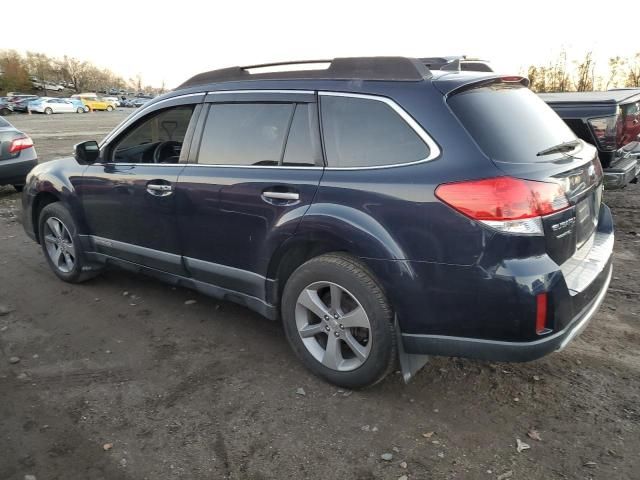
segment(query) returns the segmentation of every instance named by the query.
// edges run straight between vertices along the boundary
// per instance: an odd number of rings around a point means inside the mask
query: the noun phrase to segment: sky
[[[640,41],[635,33],[620,35],[618,19],[639,9],[637,1],[619,0],[607,4],[569,0],[539,0],[535,2],[477,1],[388,1],[326,0],[313,2],[281,0],[245,1],[182,0],[178,1],[66,0],[59,6],[52,7],[51,1],[29,0],[30,11],[46,13],[29,15],[22,21],[4,22],[0,49],[30,50],[57,56],[67,55],[90,61],[100,67],[107,68],[127,79],[140,74],[144,84],[172,88],[198,72],[231,66],[306,59],[323,59],[346,56],[398,55],[416,57],[463,54],[490,60],[497,70],[504,73],[522,73],[528,64],[545,64],[565,48],[571,58],[578,58],[591,49],[597,62],[603,68],[610,56],[630,56],[640,51]]]

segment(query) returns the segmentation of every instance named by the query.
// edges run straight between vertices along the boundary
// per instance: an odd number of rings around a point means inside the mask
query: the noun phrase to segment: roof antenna
[[[460,58],[456,58],[450,63],[452,63],[454,68],[450,69],[452,70],[460,72],[461,70],[461,60]]]

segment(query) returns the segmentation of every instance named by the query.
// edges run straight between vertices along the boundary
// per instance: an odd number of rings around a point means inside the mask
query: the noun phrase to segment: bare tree
[[[622,71],[625,64],[625,59],[619,56],[609,58],[608,65],[609,69],[608,74],[608,78],[604,88],[606,90],[617,87],[620,84]]]
[[[80,92],[85,89],[86,84],[88,80],[88,73],[91,67],[88,62],[79,60],[75,58],[64,56],[62,60],[59,63],[66,81],[70,82],[76,92]]]
[[[628,87],[640,87],[640,52],[637,52],[633,58],[628,60],[627,64],[625,86]]]
[[[593,60],[591,51],[586,53],[584,58],[581,62],[577,63],[576,73],[577,77],[575,83],[575,87],[577,92],[592,91],[594,87],[594,79],[595,63]]]
[[[51,58],[44,54],[35,52],[26,52],[26,64],[31,74],[36,76],[40,82],[44,91],[45,97],[47,94],[47,90],[46,85],[53,80],[57,76],[55,66],[55,62]]]

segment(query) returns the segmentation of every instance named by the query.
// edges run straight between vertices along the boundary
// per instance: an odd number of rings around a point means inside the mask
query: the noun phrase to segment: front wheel
[[[111,111],[113,111],[113,107],[110,105],[108,106],[107,106],[106,110],[110,112]]]
[[[46,107],[48,108],[45,108],[44,113],[48,115],[50,115],[54,112],[53,111],[50,107]]]
[[[324,255],[311,259],[296,270],[286,283],[281,304],[284,328],[288,340],[295,353],[312,372],[339,386],[350,388],[359,388],[372,385],[382,380],[392,370],[396,356],[396,337],[392,319],[392,310],[381,288],[366,267],[354,257],[338,253]]]
[[[94,277],[100,272],[101,268],[86,261],[78,233],[76,223],[67,209],[56,201],[44,207],[40,213],[38,227],[41,247],[50,267],[59,278],[69,283],[78,283]]]
[[[78,112],[76,113],[85,113],[85,109],[81,107],[78,107],[76,111]]]

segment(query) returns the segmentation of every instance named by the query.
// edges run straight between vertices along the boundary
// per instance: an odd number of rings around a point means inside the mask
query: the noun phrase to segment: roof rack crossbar
[[[345,80],[415,81],[420,81],[431,77],[431,72],[420,60],[402,57],[351,57],[347,58],[337,58],[330,60],[309,60],[289,62],[280,62],[239,67],[232,67],[206,72],[196,75],[180,85],[177,90],[204,84],[237,81],[283,79],[312,79]],[[293,69],[289,71],[281,71],[261,73],[250,73],[249,70],[263,68],[312,64],[319,64],[322,63],[329,63],[328,69]]]

